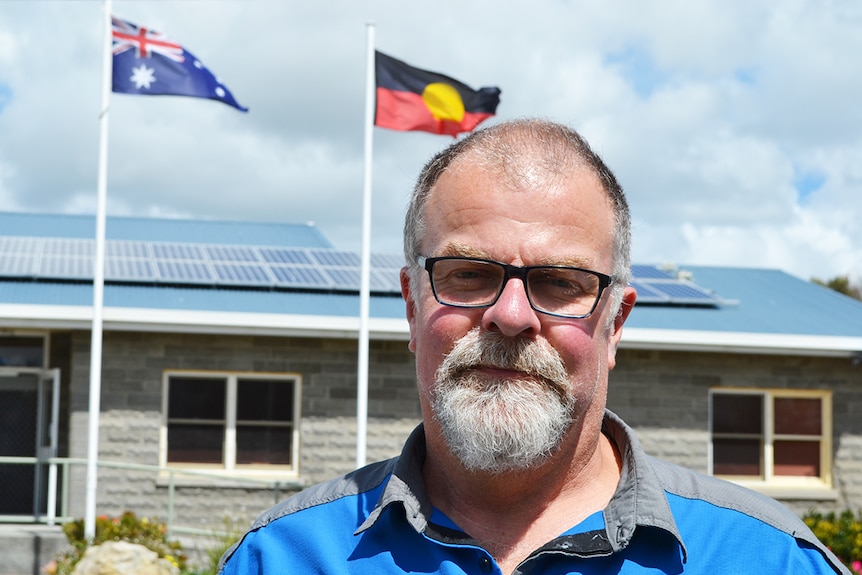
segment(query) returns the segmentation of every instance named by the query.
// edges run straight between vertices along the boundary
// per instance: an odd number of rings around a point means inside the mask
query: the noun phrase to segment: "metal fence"
[[[123,511],[131,511],[139,515],[157,518],[165,523],[168,537],[179,535],[228,535],[220,530],[188,524],[189,514],[185,514],[186,524],[177,519],[178,492],[184,489],[188,491],[190,483],[197,494],[198,500],[218,498],[226,491],[249,490],[255,492],[255,500],[251,505],[254,515],[302,487],[296,480],[277,480],[231,475],[203,470],[180,469],[125,462],[97,461],[100,485],[107,470],[123,470],[136,473],[140,477],[152,477],[152,484],[159,493],[159,497],[145,497],[147,509],[135,509],[135,505],[123,505]],[[86,467],[88,460],[75,458],[48,458],[0,456],[0,470],[5,466],[33,466],[33,473],[22,474],[32,478],[33,514],[3,514],[0,506],[0,523],[16,523],[29,522],[55,525],[78,519],[70,514],[70,485],[73,475],[72,470],[77,466]],[[23,492],[7,491],[2,492],[2,498],[31,497],[25,486]],[[97,499],[97,510],[101,507]]]

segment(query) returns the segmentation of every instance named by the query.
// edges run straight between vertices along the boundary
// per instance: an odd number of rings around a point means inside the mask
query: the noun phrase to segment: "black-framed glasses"
[[[442,305],[465,308],[486,307],[493,305],[502,293],[509,279],[515,277],[521,279],[524,284],[528,301],[535,311],[554,316],[568,318],[586,318],[593,313],[604,290],[614,282],[612,276],[576,267],[550,265],[521,267],[491,260],[456,256],[432,257],[417,256],[417,262],[428,272],[433,293],[437,301]]]

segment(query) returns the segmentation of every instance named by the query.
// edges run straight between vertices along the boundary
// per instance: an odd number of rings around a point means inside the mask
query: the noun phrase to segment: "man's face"
[[[594,313],[586,319],[557,318],[532,310],[520,278],[510,279],[496,303],[486,308],[453,308],[436,303],[426,273],[422,274],[414,293],[402,278],[411,333],[410,348],[416,355],[419,392],[429,442],[442,439],[468,467],[498,472],[541,464],[573,425],[599,425],[605,404],[608,371],[613,367],[624,315],[607,329],[609,290],[605,291]],[[563,176],[553,176],[535,168],[515,180],[495,170],[489,171],[462,157],[439,178],[426,207],[427,229],[420,248],[425,257],[453,255],[484,258],[515,265],[570,265],[611,275],[613,263],[613,213],[596,176],[585,168]],[[509,455],[481,453],[499,445]],[[500,361],[491,361],[484,351],[492,347]]]

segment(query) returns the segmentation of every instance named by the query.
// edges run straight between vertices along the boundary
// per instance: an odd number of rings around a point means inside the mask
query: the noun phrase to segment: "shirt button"
[[[479,561],[479,567],[483,573],[491,573],[493,569],[492,563],[490,559],[486,557],[482,557]]]

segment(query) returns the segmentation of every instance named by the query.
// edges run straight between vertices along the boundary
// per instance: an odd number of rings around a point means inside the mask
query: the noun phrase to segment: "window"
[[[44,353],[45,343],[44,338],[40,337],[10,337],[4,336],[0,338],[0,366],[29,367],[44,367]]]
[[[711,473],[739,482],[765,486],[799,488],[831,486],[831,393],[826,391],[782,390],[739,390],[713,389],[711,395]]]
[[[190,467],[207,467],[252,474],[270,471],[296,471],[297,456],[300,377],[296,375],[195,372],[170,372],[165,374],[164,412],[166,425],[163,435],[163,464]]]

